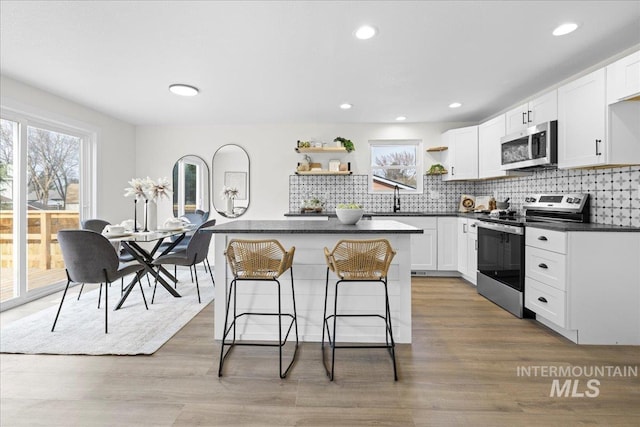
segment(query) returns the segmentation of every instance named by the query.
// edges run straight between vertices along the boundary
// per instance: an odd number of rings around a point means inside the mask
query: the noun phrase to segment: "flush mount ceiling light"
[[[574,31],[578,28],[578,24],[571,22],[567,22],[569,23],[564,23],[555,28],[552,33],[555,36],[562,36],[570,33]]]
[[[449,105],[449,108],[456,109],[454,108],[458,108],[462,106],[462,104],[458,102],[454,102]]]
[[[351,109],[353,105],[349,103],[344,103],[340,105],[340,108],[344,110],[346,110]]]
[[[399,116],[394,120],[399,121],[405,121],[407,118],[404,116]]]
[[[182,96],[196,96],[199,92],[199,90],[195,87],[189,85],[181,84],[173,84],[169,86],[169,90],[173,93]]]
[[[364,25],[360,27],[354,32],[355,37],[361,40],[366,40],[371,38],[375,36],[377,32],[376,28],[372,26],[368,25]]]

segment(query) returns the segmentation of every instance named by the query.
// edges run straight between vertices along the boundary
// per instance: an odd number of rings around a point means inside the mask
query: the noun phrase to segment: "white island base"
[[[293,269],[299,336],[300,341],[321,342],[326,270],[324,247],[332,249],[340,239],[368,239],[385,238],[390,242],[396,253],[389,271],[388,284],[394,339],[396,343],[411,343],[411,298],[410,235],[422,231],[414,227],[394,221],[363,221],[353,226],[344,226],[336,222],[296,221],[237,221],[210,228],[215,234],[215,277],[216,287],[215,310],[215,339],[220,340],[223,334],[225,306],[232,276],[226,262],[224,251],[230,239],[277,239],[288,250],[291,246],[295,246]],[[384,315],[385,305],[383,285],[375,282],[342,283],[339,287],[338,314],[374,313]],[[238,313],[246,311],[277,312],[277,285],[266,281],[238,281],[237,302]],[[358,318],[342,318],[338,321],[337,342],[372,343],[385,342],[384,320],[380,319]],[[245,316],[237,322],[236,339],[250,341],[277,340],[277,317]],[[290,274],[286,272],[280,279],[282,296],[282,312],[292,312]],[[336,277],[331,271],[329,277],[329,304],[332,304]],[[289,323],[288,318],[283,318],[283,335]],[[258,232],[255,228],[258,223],[263,226]],[[288,224],[299,230],[289,231]],[[279,223],[284,229],[278,233]],[[269,227],[277,229],[272,232]]]

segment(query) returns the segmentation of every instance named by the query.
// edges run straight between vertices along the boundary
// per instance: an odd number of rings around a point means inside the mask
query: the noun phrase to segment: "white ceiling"
[[[392,122],[398,114],[406,116],[408,122],[479,121],[586,68],[640,43],[640,1],[298,1],[233,2],[211,1],[0,1],[0,73],[134,124],[221,124],[346,122],[371,123]],[[195,98],[176,97],[166,89],[176,81],[197,86],[202,92]],[[351,33],[364,22],[377,26],[380,35],[368,41],[356,40]],[[555,26],[570,19],[582,25],[576,32],[560,38],[550,35]],[[447,105],[455,100],[465,104],[453,111]],[[337,107],[347,101],[355,108],[345,111]]]

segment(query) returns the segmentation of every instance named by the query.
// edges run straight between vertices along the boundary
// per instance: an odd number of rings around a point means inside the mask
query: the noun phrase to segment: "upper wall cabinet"
[[[624,100],[632,98],[640,97],[640,50],[611,64],[606,68],[607,80],[607,103],[612,104]]]
[[[444,151],[444,166],[448,170],[448,174],[444,176],[443,180],[447,181],[456,180],[470,180],[478,178],[478,126],[464,127],[466,128],[453,129],[446,132],[442,136],[444,144],[448,146],[448,150]]]
[[[558,116],[557,91],[553,90],[518,107],[511,110],[506,113],[506,134],[518,132],[532,126],[549,121],[557,120]]]
[[[594,166],[640,164],[640,102],[620,102],[607,107],[605,84],[606,70],[602,68],[558,88],[558,168],[573,168]]]
[[[502,115],[483,123],[478,126],[478,177],[482,179],[523,175],[526,173],[501,170],[501,139],[506,133],[506,117],[503,113]]]

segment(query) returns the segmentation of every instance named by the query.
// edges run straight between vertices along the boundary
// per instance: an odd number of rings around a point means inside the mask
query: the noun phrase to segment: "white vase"
[[[234,199],[229,197],[227,198],[226,199],[226,206],[225,213],[229,216],[233,215],[234,213]]]
[[[157,205],[155,201],[145,201],[144,222],[144,231],[152,231],[157,230]]]

